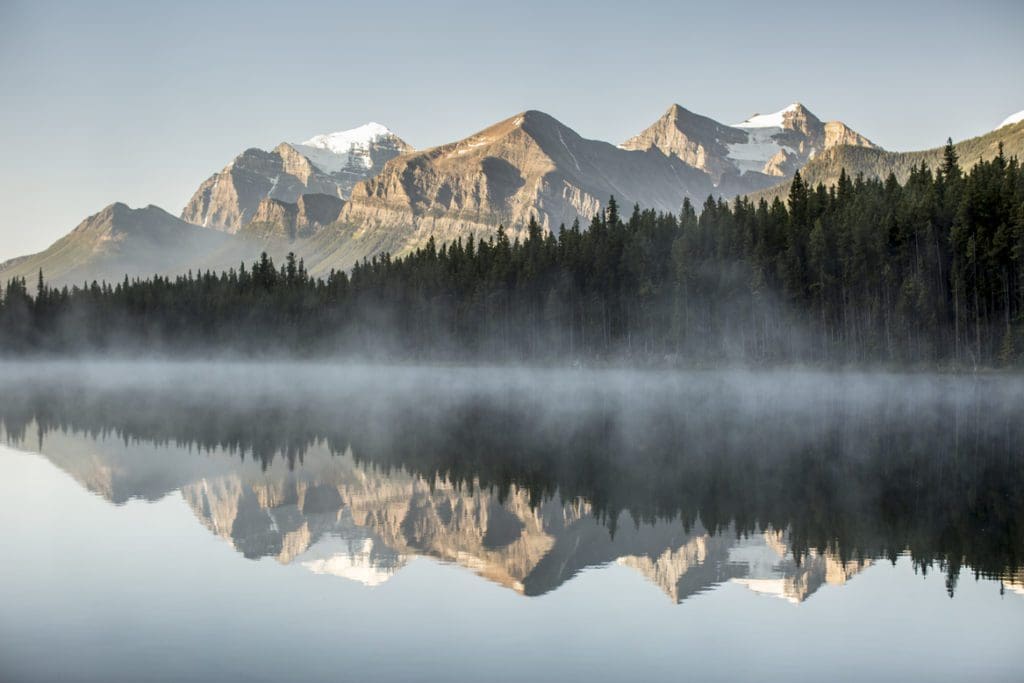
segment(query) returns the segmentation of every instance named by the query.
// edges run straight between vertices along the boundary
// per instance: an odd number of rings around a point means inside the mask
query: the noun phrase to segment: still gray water
[[[0,578],[0,681],[274,680],[492,681],[639,680],[1020,680],[1024,665],[1024,384],[1021,378],[771,371],[664,372],[391,367],[262,363],[98,363],[0,364],[0,524],[5,542]]]

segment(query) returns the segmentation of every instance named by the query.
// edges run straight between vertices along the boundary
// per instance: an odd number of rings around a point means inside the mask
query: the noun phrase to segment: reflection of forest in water
[[[7,441],[40,452],[89,489],[118,504],[132,498],[155,500],[179,489],[201,522],[247,557],[268,557],[372,584],[383,582],[415,554],[450,560],[531,596],[552,590],[588,566],[616,562],[638,569],[676,601],[729,579],[798,602],[826,583],[843,583],[867,565],[909,552],[919,570],[944,570],[951,594],[963,566],[1021,591],[1020,555],[1024,547],[1024,430],[1019,380],[793,373],[659,375],[652,373],[508,373],[460,370],[329,370],[308,366],[258,370],[242,365],[213,370],[188,365],[173,373],[142,370],[126,381],[113,374],[83,376],[3,374],[0,414]]]

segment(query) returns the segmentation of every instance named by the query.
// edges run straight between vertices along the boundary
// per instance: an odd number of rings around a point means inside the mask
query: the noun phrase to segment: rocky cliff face
[[[220,172],[212,176],[203,183],[183,210],[182,218],[191,223],[231,233],[236,232],[254,219],[261,201],[265,198],[294,203],[304,193],[321,193],[341,197],[342,190],[337,182],[288,145],[283,143],[270,152],[254,149],[246,150]]]
[[[242,153],[223,169],[202,183],[183,210],[182,219],[191,223],[233,233],[254,220],[264,198],[295,204],[303,194],[322,194],[339,198],[347,197],[354,184],[377,173],[386,161],[411,149],[406,143],[382,126],[370,124],[357,129],[315,137],[302,143],[282,143],[269,152],[253,148]]]

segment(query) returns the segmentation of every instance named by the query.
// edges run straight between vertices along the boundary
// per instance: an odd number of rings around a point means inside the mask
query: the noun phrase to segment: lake
[[[1020,681],[1024,666],[1024,381],[1021,377],[771,370],[647,371],[539,368],[397,367],[275,362],[96,362],[0,363],[0,519],[5,559],[0,565],[0,681],[293,681],[840,680]]]

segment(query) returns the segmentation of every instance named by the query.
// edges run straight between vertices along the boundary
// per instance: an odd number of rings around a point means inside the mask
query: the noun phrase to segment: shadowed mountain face
[[[453,562],[528,596],[553,591],[588,567],[614,563],[640,571],[675,602],[727,581],[798,603],[826,584],[842,585],[872,563],[909,553],[921,570],[942,569],[952,594],[962,565],[984,576],[1017,580],[1024,548],[1023,427],[1015,410],[1024,394],[1020,379],[988,379],[760,373],[694,373],[668,376],[643,373],[504,372],[487,370],[350,368],[304,365],[176,365],[172,368],[131,364],[51,366],[23,364],[0,371],[0,424],[9,443],[40,452],[87,488],[113,503],[181,495],[203,526],[248,558],[268,557],[376,586],[416,555]]]

